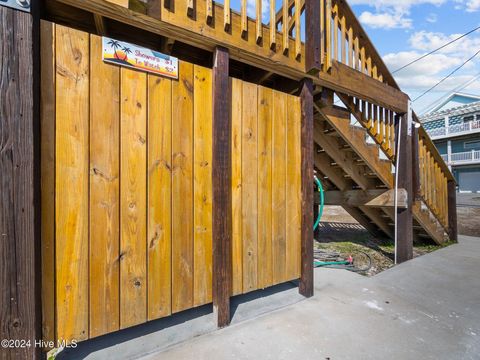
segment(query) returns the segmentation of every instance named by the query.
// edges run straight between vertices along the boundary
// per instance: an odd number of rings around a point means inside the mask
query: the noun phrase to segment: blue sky
[[[394,70],[427,52],[436,48],[466,32],[480,25],[480,0],[350,0],[349,2],[379,52],[391,70]],[[400,86],[414,99],[449,73],[480,49],[480,29],[478,31],[439,52],[394,75]],[[431,103],[467,83],[480,73],[480,54],[477,58],[441,85],[433,92],[414,103],[415,110],[420,113]],[[480,77],[461,91],[480,95]]]

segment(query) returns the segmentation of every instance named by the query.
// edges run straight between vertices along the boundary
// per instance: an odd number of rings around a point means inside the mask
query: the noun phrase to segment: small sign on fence
[[[125,42],[120,41],[107,37],[103,37],[103,61],[110,63],[132,68],[177,79],[178,77],[178,59],[146,48],[141,47]]]

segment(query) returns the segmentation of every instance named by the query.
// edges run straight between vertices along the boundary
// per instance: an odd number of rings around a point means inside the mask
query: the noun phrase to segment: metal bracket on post
[[[11,8],[30,13],[31,9],[31,0],[0,0],[0,6],[3,6]]]

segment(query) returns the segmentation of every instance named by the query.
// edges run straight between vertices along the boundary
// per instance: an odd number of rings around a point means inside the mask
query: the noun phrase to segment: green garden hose
[[[323,215],[324,205],[324,190],[322,184],[319,179],[315,176],[314,175],[314,180],[320,194],[320,204],[319,206],[317,219],[314,225],[314,231],[317,229],[320,223],[321,219]]]

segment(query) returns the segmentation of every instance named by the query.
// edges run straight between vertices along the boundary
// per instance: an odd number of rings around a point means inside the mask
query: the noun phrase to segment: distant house
[[[450,95],[445,101],[434,107],[428,114],[419,117],[424,127],[431,137],[443,157],[452,171],[458,183],[460,192],[480,192],[480,96],[458,93]]]

